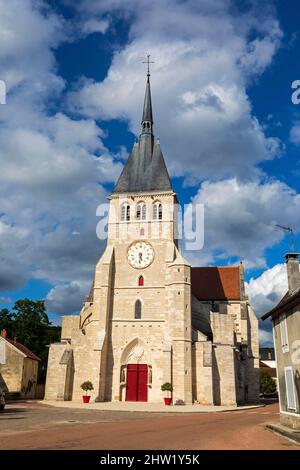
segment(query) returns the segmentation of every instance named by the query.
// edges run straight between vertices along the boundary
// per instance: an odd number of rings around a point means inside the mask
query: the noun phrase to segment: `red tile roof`
[[[40,361],[40,359],[32,352],[23,345],[20,343],[10,339],[6,338],[4,339],[9,342],[11,344],[21,352],[27,356],[25,357],[27,357],[34,360]]]
[[[234,267],[209,267],[191,268],[191,289],[194,296],[200,300],[240,300],[239,268],[238,266]]]

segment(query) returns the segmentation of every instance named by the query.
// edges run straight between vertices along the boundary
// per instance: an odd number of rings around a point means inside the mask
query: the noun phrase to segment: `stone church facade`
[[[82,398],[81,383],[89,379],[93,384],[92,401],[134,401],[163,402],[161,385],[166,382],[173,383],[173,404],[189,404],[195,402],[208,405],[234,405],[257,401],[259,393],[258,378],[259,357],[258,346],[258,322],[245,293],[243,266],[225,267],[192,268],[179,252],[177,238],[177,198],[172,188],[158,139],[154,138],[150,82],[148,73],[140,138],[135,144],[109,200],[110,204],[107,246],[96,267],[93,285],[79,315],[63,316],[61,342],[50,345],[45,400],[74,400]]]

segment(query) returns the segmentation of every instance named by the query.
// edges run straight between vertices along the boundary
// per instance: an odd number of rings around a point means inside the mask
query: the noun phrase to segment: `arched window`
[[[142,307],[140,299],[139,301],[138,299],[135,303],[135,319],[141,319],[141,313]]]
[[[162,220],[162,204],[159,204],[158,207],[158,219],[161,220]]]
[[[144,286],[144,279],[142,275],[140,275],[138,279],[138,286]]]
[[[139,220],[145,220],[146,218],[146,205],[143,203],[139,203],[136,207],[136,219]]]
[[[141,206],[139,203],[136,208],[136,219],[139,220],[141,219]]]
[[[155,202],[153,205],[153,219],[156,220],[162,220],[162,204],[159,202]]]
[[[128,203],[124,203],[121,208],[121,221],[129,221],[130,219],[130,207]]]

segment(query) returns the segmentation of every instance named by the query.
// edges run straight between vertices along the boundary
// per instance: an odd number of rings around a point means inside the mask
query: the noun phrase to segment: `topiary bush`
[[[164,391],[168,391],[172,392],[173,391],[173,387],[171,383],[167,382],[165,383],[161,386],[161,390]]]
[[[88,381],[86,381],[81,384],[81,389],[86,392],[86,395],[88,391],[92,391],[94,388],[92,382]]]

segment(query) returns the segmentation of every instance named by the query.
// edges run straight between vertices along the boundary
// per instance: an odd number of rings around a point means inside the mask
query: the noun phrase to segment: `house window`
[[[155,202],[153,205],[153,219],[156,220],[162,220],[162,204],[158,202]]]
[[[136,219],[139,220],[141,219],[141,206],[142,205],[138,204],[136,210]]]
[[[140,299],[139,301],[138,299],[135,303],[135,319],[141,319],[141,307],[142,307]]]
[[[290,366],[284,368],[285,380],[286,391],[287,409],[290,410],[297,411],[296,402],[295,390],[294,381],[293,368]]]
[[[146,220],[146,205],[144,204],[142,205],[141,216],[142,220]]]
[[[140,277],[139,275],[138,282],[138,286],[144,286],[144,279],[142,275]]]
[[[121,221],[129,221],[130,219],[130,208],[129,204],[125,203],[124,203],[121,208]]]
[[[279,318],[280,328],[281,340],[282,352],[285,353],[289,351],[288,336],[287,323],[286,316],[285,314],[281,314]]]

